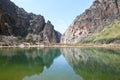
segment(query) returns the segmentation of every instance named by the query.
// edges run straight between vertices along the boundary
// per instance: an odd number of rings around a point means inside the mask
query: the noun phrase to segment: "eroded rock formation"
[[[46,24],[44,17],[41,15],[37,15],[32,13],[28,13],[22,8],[17,7],[14,3],[9,0],[0,0],[0,35],[10,36],[12,35],[16,37],[19,37],[17,36],[24,38],[29,41],[38,41],[42,42],[45,41],[51,43],[56,43],[60,41],[58,37],[57,31],[54,30],[54,26],[52,25],[50,21],[49,20]]]
[[[116,20],[118,20],[120,17],[120,0],[96,0],[92,3],[94,4],[82,14],[76,17],[76,18],[66,31],[62,37],[61,40],[62,43],[75,43],[80,42],[81,39],[85,37],[87,37],[98,31],[102,30],[104,27],[110,24]]]

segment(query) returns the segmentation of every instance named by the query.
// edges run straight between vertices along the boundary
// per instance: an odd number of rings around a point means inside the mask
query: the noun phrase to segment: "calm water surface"
[[[2,49],[1,47],[0,52],[0,80],[120,80],[120,50],[115,50],[96,48],[62,48],[58,49],[54,48],[48,48],[38,49],[34,48],[28,49],[22,49],[16,48],[18,49],[9,49],[11,48]]]

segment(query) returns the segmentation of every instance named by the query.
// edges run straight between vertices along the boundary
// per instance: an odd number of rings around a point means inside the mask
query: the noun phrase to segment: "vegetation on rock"
[[[96,32],[96,33],[91,36],[84,38],[80,40],[80,43],[100,43],[104,44],[105,42],[105,44],[112,43],[120,43],[120,21],[117,21],[113,23],[108,26],[101,31]]]

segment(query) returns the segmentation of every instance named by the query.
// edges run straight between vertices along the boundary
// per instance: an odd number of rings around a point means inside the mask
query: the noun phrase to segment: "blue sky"
[[[72,25],[72,23],[76,16],[82,14],[85,10],[85,9],[89,8],[92,3],[95,0],[10,0],[12,1],[17,5],[20,7],[24,8],[27,12],[31,12],[36,14],[40,14],[44,16],[47,23],[47,20],[50,20],[54,26],[56,30],[62,32],[60,33],[64,33],[67,28],[68,28],[71,23]]]

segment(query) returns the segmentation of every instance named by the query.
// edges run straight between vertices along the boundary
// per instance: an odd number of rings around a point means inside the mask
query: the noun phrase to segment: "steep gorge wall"
[[[46,24],[44,17],[41,15],[37,15],[32,13],[28,13],[22,8],[17,7],[14,3],[9,0],[0,0],[0,35],[10,36],[12,35],[16,37],[19,36],[28,40],[35,41],[45,41],[51,43],[56,43],[60,41],[60,39],[57,33],[58,32],[54,30],[54,26],[52,25],[50,21],[49,20]]]
[[[110,24],[116,20],[120,19],[120,0],[95,0],[90,8],[86,10],[85,11],[84,13],[76,17],[72,24],[69,27],[63,35],[61,39],[61,43],[74,43],[72,44],[80,42],[81,39],[92,35],[93,34],[98,31],[100,31],[105,28],[105,26],[109,25]]]

